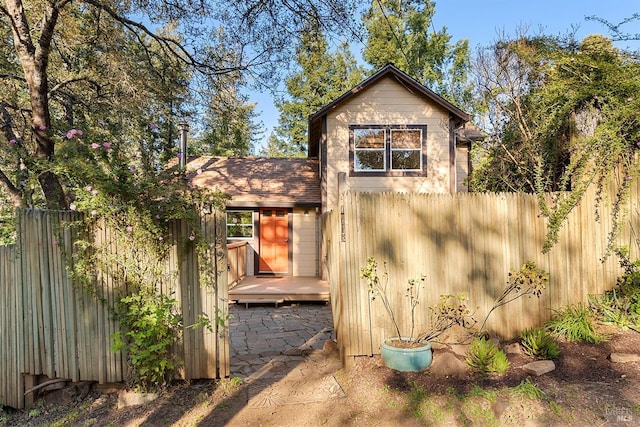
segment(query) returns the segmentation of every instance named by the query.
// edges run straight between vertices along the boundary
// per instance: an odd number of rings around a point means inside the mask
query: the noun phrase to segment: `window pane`
[[[392,145],[392,149],[422,149],[421,132],[419,129],[409,129],[407,130],[391,130]]]
[[[235,225],[230,225],[227,229],[227,238],[253,238],[253,226]]]
[[[385,141],[385,129],[354,129],[354,144],[356,149],[370,148],[373,149],[384,149]]]
[[[229,211],[227,214],[227,238],[253,238],[253,213],[250,211]]]
[[[382,150],[357,150],[354,154],[354,166],[355,170],[363,171],[385,170],[384,151]]]
[[[421,151],[415,150],[408,151],[402,150],[393,150],[391,156],[391,163],[392,161],[391,169],[398,170],[398,169],[407,170],[421,170]]]

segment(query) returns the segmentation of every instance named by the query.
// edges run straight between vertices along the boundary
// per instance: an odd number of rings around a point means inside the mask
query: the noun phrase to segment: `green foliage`
[[[637,112],[640,108],[640,64],[635,53],[622,51],[614,47],[611,40],[601,35],[589,35],[579,42],[571,38],[521,35],[511,40],[505,39],[479,53],[479,75],[493,132],[489,142],[483,149],[485,156],[474,170],[473,189],[485,191],[525,191],[537,194],[541,211],[548,221],[547,237],[543,249],[547,252],[557,241],[561,226],[590,187],[598,193],[597,204],[605,199],[604,189],[614,188],[612,229],[609,238],[607,255],[612,248],[622,220],[630,184],[638,178],[638,142],[640,138],[640,123],[637,119]]]
[[[595,315],[588,307],[581,303],[570,305],[563,309],[557,311],[551,320],[545,326],[553,335],[563,338],[570,342],[577,341],[584,341],[592,343],[598,343],[604,341],[605,337],[598,332],[595,327]]]
[[[406,398],[408,407],[411,411],[415,419],[420,419],[424,416],[423,407],[425,401],[428,400],[428,393],[424,386],[418,385],[413,384],[409,393]]]
[[[218,388],[222,389],[226,395],[231,395],[240,389],[240,388],[244,383],[242,379],[237,377],[230,377],[232,378],[218,380],[217,384]]]
[[[496,390],[487,390],[476,384],[474,384],[467,394],[467,397],[479,397],[484,398],[491,402],[495,402],[498,394]]]
[[[69,270],[75,282],[80,283],[88,293],[104,304],[108,304],[96,283],[96,275],[117,285],[114,291],[120,298],[117,307],[107,307],[116,312],[121,332],[114,337],[114,349],[126,351],[131,373],[131,383],[134,388],[147,391],[163,388],[179,362],[170,354],[171,346],[178,338],[182,327],[211,327],[208,317],[202,317],[196,325],[182,325],[180,315],[175,311],[174,300],[159,292],[175,281],[175,272],[166,272],[166,262],[173,244],[183,251],[194,248],[198,256],[200,286],[209,287],[216,283],[211,261],[212,251],[200,228],[200,215],[213,208],[220,208],[225,197],[218,193],[196,188],[189,188],[184,178],[185,171],[177,169],[157,169],[154,158],[138,158],[132,161],[128,156],[129,147],[120,141],[104,142],[101,135],[72,128],[58,145],[57,173],[69,183],[68,190],[74,199],[69,208],[84,214],[76,225],[81,231],[71,247],[65,247],[62,239],[58,239],[59,247],[64,251]],[[146,127],[143,139],[153,146],[161,130],[155,125]],[[173,226],[177,220],[187,224],[187,235],[179,236],[174,233]],[[95,229],[106,226],[110,229],[109,239],[95,239]],[[226,322],[218,313],[213,313],[217,326]]]
[[[531,399],[546,399],[546,394],[534,384],[531,382],[529,377],[527,377],[517,386],[512,389],[514,394],[518,396],[522,396]]]
[[[286,77],[287,96],[276,100],[276,106],[280,113],[278,125],[270,136],[267,147],[261,154],[272,157],[306,157],[307,143],[308,118],[319,109],[352,88],[364,78],[363,70],[358,66],[346,43],[340,44],[336,50],[331,50],[318,22],[308,21],[301,33],[300,41],[296,49],[297,69]]]
[[[371,6],[362,18],[367,32],[367,37],[363,55],[364,60],[378,70],[390,62],[421,83],[434,90],[453,103],[467,109],[472,108],[472,87],[467,80],[471,67],[468,40],[461,40],[453,43],[446,27],[436,30],[432,23],[435,12],[436,3],[432,1],[409,0],[400,2],[392,0],[371,1]]]
[[[9,245],[15,243],[15,236],[16,232],[15,223],[15,210],[11,204],[2,202],[2,197],[0,193],[0,246]]]
[[[231,71],[234,62],[238,61],[237,53],[232,50],[224,53],[223,58],[229,65],[230,71],[221,75],[207,76],[206,83],[207,92],[204,102],[206,102],[204,118],[204,130],[189,142],[188,149],[190,155],[206,155],[236,157],[248,156],[254,153],[255,146],[264,134],[264,130],[255,110],[257,103],[249,101],[248,96],[243,93],[242,86],[246,84],[246,77],[238,70]],[[217,44],[224,45],[225,33],[219,29]]]
[[[526,329],[522,332],[522,338],[521,342],[525,352],[531,356],[540,359],[554,359],[558,357],[560,353],[559,347],[552,337],[544,328],[538,327],[534,328]]]
[[[484,376],[491,374],[502,374],[507,371],[510,365],[505,353],[496,346],[492,339],[485,337],[475,337],[471,343],[471,348],[468,353],[466,359],[468,365],[474,373]]]
[[[617,288],[608,291],[604,294],[600,296],[590,296],[589,301],[590,306],[597,314],[602,323],[640,331],[640,259],[632,262],[628,259],[627,252],[618,248],[617,253],[620,259],[620,263],[624,270],[624,274],[617,279]]]
[[[113,335],[113,351],[125,351],[131,368],[130,377],[131,386],[138,391],[153,392],[163,388],[172,378],[173,374],[179,363],[178,359],[171,353],[171,347],[177,340],[181,331],[182,318],[175,312],[175,306],[177,301],[166,295],[158,294],[154,289],[144,288],[138,293],[121,298],[116,314],[121,330]]]

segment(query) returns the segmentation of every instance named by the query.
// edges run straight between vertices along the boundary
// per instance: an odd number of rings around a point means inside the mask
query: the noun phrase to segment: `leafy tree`
[[[273,131],[267,139],[266,146],[262,148],[259,154],[260,156],[269,157],[291,157],[302,156],[302,154],[299,150],[294,147],[293,151],[289,145],[283,140],[277,137]]]
[[[207,77],[207,81],[200,95],[204,101],[206,108],[204,119],[204,132],[189,144],[189,153],[196,155],[230,156],[234,157],[252,155],[256,143],[263,133],[262,123],[257,121],[257,115],[255,111],[256,104],[248,102],[248,96],[241,94],[241,87],[244,81],[239,71],[222,75]]]
[[[363,17],[368,36],[363,54],[364,60],[375,68],[380,68],[388,63],[392,63],[424,85],[429,87],[457,105],[472,110],[472,89],[468,81],[470,62],[468,40],[461,40],[453,44],[445,26],[436,32],[432,22],[435,11],[436,3],[429,0],[372,0],[370,7]]]
[[[122,138],[141,148],[135,155],[160,160],[164,154],[147,151],[160,140],[137,141],[141,134],[140,125],[156,124],[156,129],[164,138],[164,147],[169,147],[176,135],[172,117],[181,112],[187,97],[186,87],[193,71],[208,76],[217,76],[239,71],[258,82],[274,81],[278,64],[290,58],[295,35],[310,18],[319,22],[329,30],[335,30],[351,20],[353,3],[334,0],[310,6],[300,0],[285,3],[277,2],[226,1],[170,2],[164,0],[121,2],[94,0],[78,3],[69,0],[24,2],[20,0],[5,0],[0,6],[0,35],[12,44],[4,44],[0,50],[1,75],[0,122],[2,150],[13,150],[13,155],[3,154],[0,169],[0,183],[15,205],[44,202],[50,208],[67,208],[71,197],[56,163],[56,146],[71,129],[95,130],[94,137]],[[223,23],[227,31],[222,44],[211,28],[211,21]],[[228,51],[236,52],[233,62],[229,61]]]
[[[589,187],[596,185],[599,193],[609,184],[618,188],[614,206],[616,221],[611,237],[616,234],[622,206],[630,185],[640,171],[637,154],[640,138],[640,123],[637,112],[640,107],[640,64],[636,56],[615,48],[609,38],[599,35],[591,35],[580,41],[541,36],[532,38],[521,37],[515,40],[503,40],[480,56],[479,67],[481,85],[491,117],[492,133],[485,163],[475,170],[474,186],[490,190],[512,189],[538,193],[543,214],[549,218],[549,232],[545,246],[546,251],[556,242],[561,225],[573,207],[577,205]],[[570,193],[554,193],[549,203],[546,192],[570,189]],[[618,174],[624,178],[617,181]]]
[[[316,111],[353,87],[364,78],[363,70],[358,66],[346,43],[341,43],[335,51],[330,51],[327,40],[317,23],[310,21],[302,32],[299,44],[296,49],[296,61],[300,69],[289,75],[285,82],[289,97],[277,100],[276,105],[280,113],[279,124],[269,138],[267,149],[261,153],[271,156],[298,157],[306,155],[308,118]]]
[[[247,102],[246,97],[230,90],[225,100],[224,93],[218,93],[213,99],[216,103],[210,105],[205,118],[205,128],[203,136],[189,146],[189,153],[194,154],[202,154],[233,157],[247,156],[253,153],[255,146],[263,131],[260,123],[256,123],[255,103]]]

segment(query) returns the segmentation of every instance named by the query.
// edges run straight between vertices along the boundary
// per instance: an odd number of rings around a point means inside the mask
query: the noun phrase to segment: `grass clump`
[[[485,376],[491,374],[503,374],[509,368],[510,364],[504,352],[498,348],[490,338],[484,337],[475,337],[471,344],[471,348],[466,359],[468,365],[473,372]]]
[[[223,391],[226,395],[230,395],[236,392],[244,383],[242,379],[237,377],[232,377],[228,379],[222,379],[218,381],[218,388]]]
[[[537,327],[535,328],[525,329],[522,333],[522,337],[521,342],[525,353],[538,359],[555,359],[559,356],[560,352],[557,344],[553,338],[544,328]]]
[[[527,376],[518,386],[517,386],[512,389],[514,394],[518,396],[525,397],[531,399],[546,399],[546,394],[534,384],[530,380]]]
[[[599,343],[604,341],[606,337],[599,333],[595,327],[595,315],[588,307],[581,303],[569,305],[565,308],[557,311],[553,318],[546,324],[546,329],[550,331],[554,336],[563,338],[570,342],[581,341],[592,343]]]
[[[602,324],[614,325],[622,329],[630,329],[640,332],[640,259],[633,262],[629,260],[626,252],[623,251],[618,253],[620,259],[620,264],[624,269],[625,273],[617,279],[617,288],[610,290],[599,296],[590,296],[589,301],[590,306],[597,313]]]

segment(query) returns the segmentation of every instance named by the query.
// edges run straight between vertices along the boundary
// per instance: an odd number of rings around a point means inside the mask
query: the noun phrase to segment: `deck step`
[[[271,303],[275,304],[276,309],[277,308],[279,304],[283,303],[285,299],[281,298],[272,298],[264,297],[266,298],[244,299],[238,299],[236,302],[239,304],[245,304],[245,307],[248,308],[250,303],[251,304],[271,304]]]

